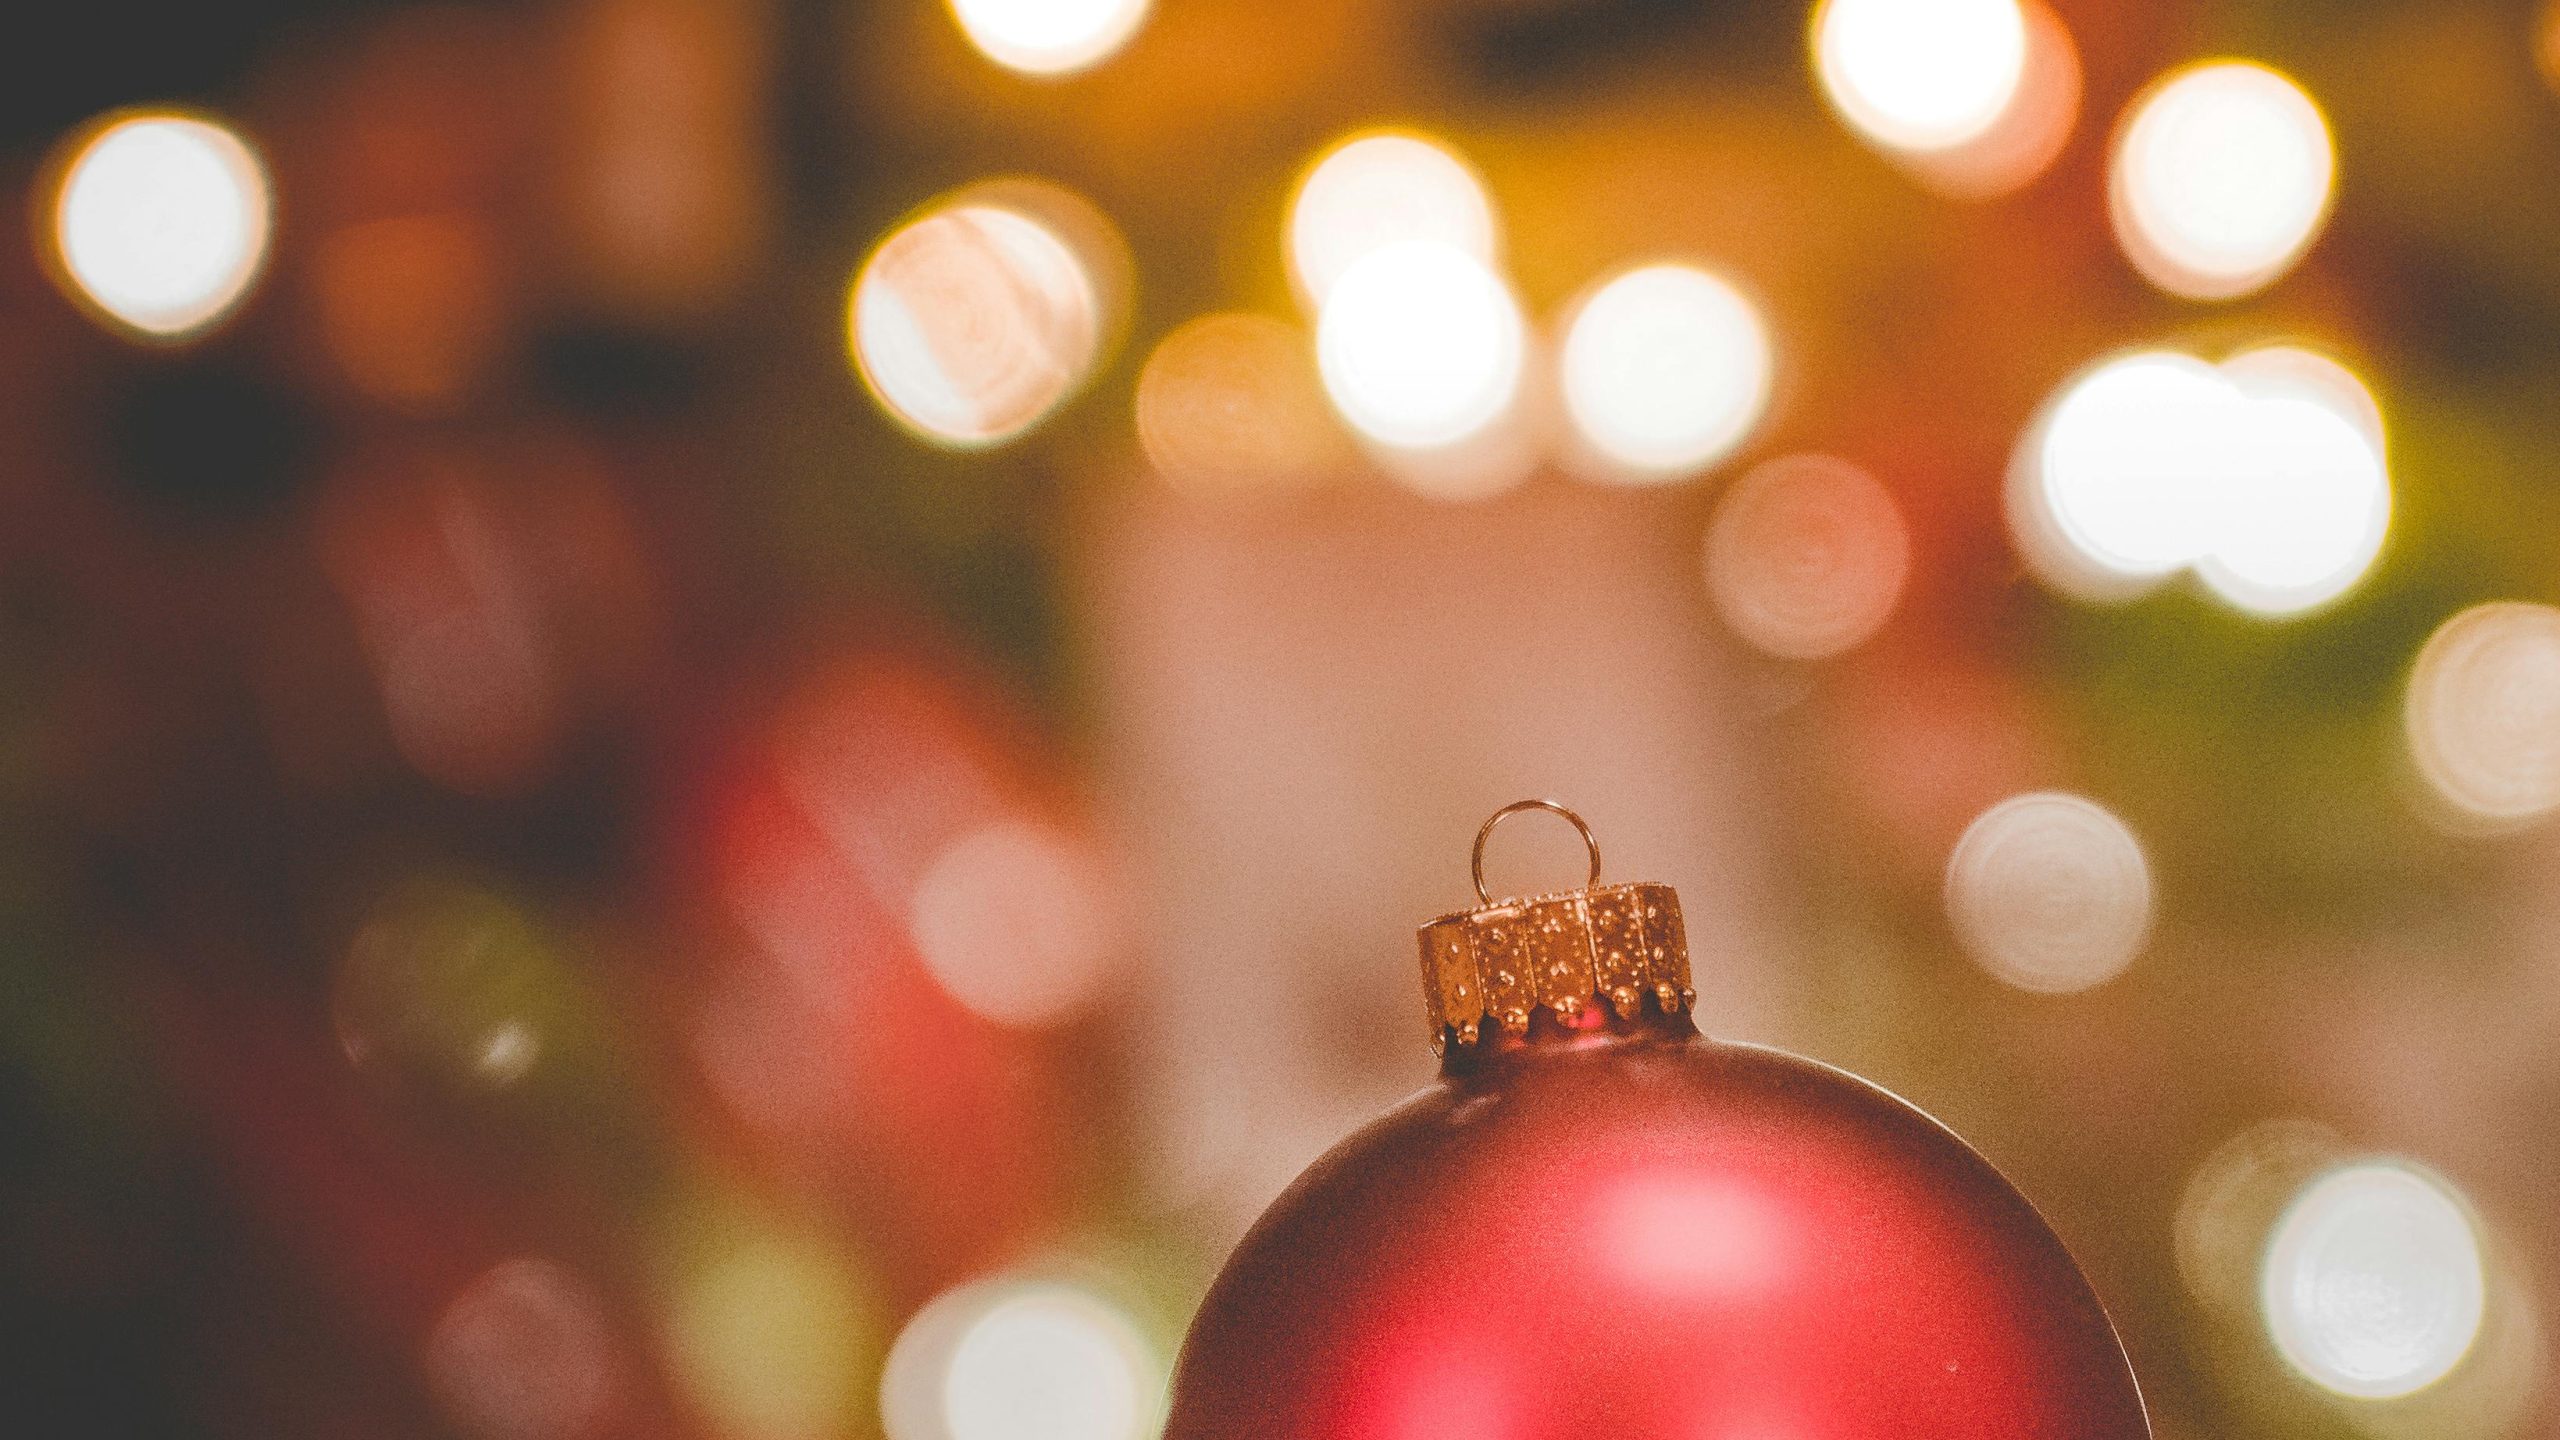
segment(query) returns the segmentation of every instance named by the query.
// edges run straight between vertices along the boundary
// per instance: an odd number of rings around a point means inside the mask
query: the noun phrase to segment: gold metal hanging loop
[[[1600,849],[1590,828],[1580,815],[1561,803],[1547,799],[1534,798],[1512,802],[1495,811],[1484,823],[1475,839],[1472,855],[1472,872],[1475,891],[1484,905],[1495,903],[1487,888],[1484,875],[1484,853],[1487,842],[1499,824],[1508,817],[1528,810],[1543,810],[1559,816],[1571,823],[1585,843],[1589,858],[1589,871],[1584,889],[1598,887],[1602,870]]]

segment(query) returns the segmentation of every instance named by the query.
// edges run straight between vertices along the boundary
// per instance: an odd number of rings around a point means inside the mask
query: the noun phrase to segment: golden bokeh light
[[[2028,991],[2072,993],[2102,984],[2125,971],[2147,943],[2153,919],[2153,882],[2142,846],[2122,820],[2086,798],[2061,792],[2038,792],[2009,798],[1989,808],[1969,826],[1949,857],[1944,894],[1954,934],[1970,955],[1996,978]]]
[[[1812,659],[1839,654],[1867,640],[1889,617],[1908,575],[1912,556],[1908,528],[1894,499],[1870,473],[1848,462],[1821,455],[1793,455],[1766,462],[1738,481],[1720,501],[1707,535],[1705,572],[1711,595],[1726,623],[1752,645],[1781,658]]]
[[[2294,346],[2246,351],[2219,368],[2180,351],[2152,350],[2110,358],[2069,380],[2022,442],[2008,494],[2011,528],[2030,567],[2056,588],[2084,599],[2121,599],[2189,566],[2210,590],[2235,608],[2269,617],[2305,613],[2345,593],[2370,569],[2387,535],[2392,501],[2377,406],[2363,384],[2337,362]]]
[[[2261,64],[2236,60],[2199,63],[2160,79],[2133,104],[2115,139],[2109,174],[2110,211],[2119,242],[2137,270],[2163,290],[2190,299],[2227,300],[2262,289],[2289,269],[2320,232],[2334,200],[2336,157],[2327,121],[2309,95],[2291,79]]]
[[[901,1332],[889,1355],[879,1391],[887,1440],[1142,1440],[1160,1425],[1166,1372],[1155,1348],[1124,1309],[1085,1286],[1049,1280],[997,1278],[945,1293],[919,1312]]]
[[[2285,1211],[2266,1244],[2259,1293],[2267,1331],[2280,1355],[2303,1377],[2334,1394],[2379,1401],[2409,1395],[2441,1381],[2465,1358],[2483,1327],[2487,1290],[2480,1240],[2467,1206],[2439,1179],[2401,1161],[2364,1162],[2329,1171],[2304,1188]]]
[[[2027,0],[2021,7],[2026,33],[2025,57],[2016,93],[1992,125],[1974,138],[1944,149],[1888,152],[1925,185],[1958,199],[1987,199],[2018,190],[2046,171],[2065,148],[2080,113],[2084,79],[2077,46],[2066,24],[2041,0]]]
[[[2412,762],[2434,796],[2453,811],[2453,818],[2474,827],[2505,828],[2532,823],[2560,808],[2560,608],[2506,600],[2474,606],[2445,621],[2422,646],[2412,668],[2404,700],[2404,731]]]
[[[686,1216],[672,1242],[683,1252],[663,1301],[662,1340],[677,1384],[721,1434],[757,1440],[787,1440],[846,1433],[853,1426],[876,1344],[872,1303],[849,1259],[824,1241],[737,1211],[713,1210]]]
[[[2027,26],[2018,0],[1822,0],[1812,18],[1812,48],[1816,72],[1831,103],[1860,135],[1890,150],[1923,152],[1949,149],[1980,138],[1998,122],[2018,92],[2027,61]]]
[[[993,61],[1008,68],[1035,75],[1063,75],[1088,68],[1111,56],[1127,43],[1148,16],[1151,0],[948,0],[954,15],[968,40]]]
[[[1249,497],[1304,493],[1343,467],[1346,449],[1338,422],[1328,408],[1314,361],[1313,339],[1298,327],[1268,316],[1218,313],[1194,318],[1165,337],[1150,355],[1138,378],[1134,408],[1139,441],[1157,472],[1181,491],[1205,497]]]
[[[2537,67],[2545,81],[2556,91],[2560,91],[2560,0],[2546,0],[2537,13],[2534,28],[2534,50]]]
[[[1290,202],[1286,251],[1291,278],[1303,301],[1320,309],[1343,274],[1375,251],[1407,241],[1434,241],[1455,247],[1490,269],[1498,261],[1498,229],[1491,201],[1475,171],[1449,147],[1424,136],[1397,130],[1363,133],[1336,144],[1308,168]]]
[[[1565,411],[1600,475],[1636,483],[1684,478],[1724,457],[1746,439],[1768,406],[1773,362],[1768,332],[1753,302],[1721,277],[1693,266],[1666,263],[1642,266],[1607,279],[1578,303],[1567,325],[1559,369]]]
[[[2376,440],[2378,410],[2332,394],[2291,374],[2242,371],[2232,382],[2240,399],[2232,422],[2240,433],[2229,442],[2239,462],[2228,471],[2211,516],[2212,543],[2196,564],[2196,574],[2217,597],[2248,613],[2279,617],[2313,610],[2346,592],[2369,570],[2387,537],[2392,505],[2385,457]]]
[[[338,1040],[349,1061],[360,1069],[462,1090],[505,1088],[523,1079],[539,1063],[560,1005],[562,976],[541,929],[520,908],[490,890],[441,877],[418,877],[389,891],[372,905],[332,976],[331,1009]]]
[[[113,118],[85,134],[64,164],[53,204],[53,258],[67,290],[102,316],[142,337],[169,341],[201,334],[226,317],[263,270],[269,248],[273,202],[266,168],[252,147],[233,130],[206,118],[157,111]]]
[[[2386,426],[2380,402],[2359,375],[2338,360],[2302,345],[2270,344],[2239,351],[2221,362],[2219,369],[2246,392],[2263,397],[2303,399],[2321,405],[2354,425],[2377,456],[2388,456]]]
[[[882,407],[917,436],[951,447],[976,448],[1010,441],[1049,415],[1087,380],[1099,359],[1106,333],[1105,299],[1093,268],[1068,237],[1021,207],[965,199],[935,207],[882,240],[855,277],[847,307],[848,342],[857,371]]]
[[[1072,837],[1054,827],[1019,819],[1000,819],[958,836],[926,864],[910,904],[910,928],[919,956],[941,987],[970,1011],[1003,1025],[1038,1026],[1064,1021],[1093,998],[1108,978],[1119,945],[1109,892],[1096,857]]]
[[[1344,418],[1363,435],[1391,449],[1433,450],[1456,446],[1486,431],[1512,407],[1519,389],[1525,357],[1526,335],[1518,306],[1504,282],[1472,254],[1442,240],[1407,240],[1370,253],[1346,270],[1327,295],[1318,323],[1317,354],[1325,389]]]

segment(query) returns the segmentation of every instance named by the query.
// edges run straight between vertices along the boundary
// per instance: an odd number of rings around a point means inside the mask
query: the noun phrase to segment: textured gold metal
[[[1526,1032],[1533,1011],[1543,1007],[1570,1021],[1591,1005],[1606,1003],[1622,1017],[1632,1018],[1650,1004],[1669,1014],[1695,1003],[1677,896],[1668,885],[1646,882],[1593,887],[1563,894],[1508,901],[1442,916],[1419,928],[1427,1019],[1436,1051],[1454,1034],[1461,1046],[1475,1043],[1484,1024],[1497,1024],[1514,1035]]]
[[[1580,816],[1554,801],[1530,800],[1507,805],[1487,821],[1476,838],[1472,869],[1482,906],[1443,916],[1420,927],[1419,944],[1427,1015],[1435,1053],[1453,1036],[1462,1047],[1476,1044],[1490,1022],[1515,1035],[1527,1032],[1534,1011],[1542,1007],[1571,1022],[1594,1004],[1607,1003],[1621,1018],[1633,1019],[1649,1002],[1666,1014],[1688,1009],[1695,999],[1679,902],[1670,886],[1647,882],[1602,886],[1598,845]],[[1501,819],[1531,809],[1551,811],[1571,822],[1589,847],[1590,873],[1585,888],[1560,894],[1493,902],[1483,884],[1483,846]]]

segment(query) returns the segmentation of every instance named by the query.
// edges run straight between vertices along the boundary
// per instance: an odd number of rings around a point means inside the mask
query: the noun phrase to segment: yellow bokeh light
[[[2469,824],[2493,828],[2520,826],[2560,810],[2560,608],[2508,600],[2471,607],[2442,624],[2422,647],[2413,666],[2405,697],[2404,730],[2412,761],[2434,795]]]
[[[1408,241],[1435,241],[1457,248],[1489,268],[1497,260],[1498,232],[1491,202],[1474,170],[1446,146],[1414,133],[1387,131],[1362,134],[1338,143],[1310,167],[1296,189],[1289,208],[1287,255],[1292,280],[1305,302],[1321,308],[1335,284],[1352,266],[1377,250]]]
[[[904,1327],[890,1353],[880,1388],[882,1423],[889,1440],[1142,1440],[1160,1425],[1166,1374],[1155,1348],[1122,1308],[1084,1286],[1046,1280],[998,1279],[962,1287],[936,1298]]]
[[[1784,658],[1811,659],[1840,654],[1867,640],[1889,616],[1908,576],[1911,554],[1908,529],[1894,499],[1871,474],[1845,461],[1818,455],[1793,455],[1770,461],[1738,480],[1720,501],[1705,542],[1706,576],[1711,595],[1728,626],[1761,650]]]
[[[1754,304],[1728,282],[1704,270],[1681,264],[1653,264],[1608,279],[1579,304],[1567,326],[1560,365],[1564,408],[1580,439],[1601,463],[1599,474],[1631,481],[1668,480],[1692,474],[1728,454],[1747,437],[1768,405],[1772,365],[1769,335]]]
[[[2111,812],[2081,797],[2055,791],[2011,797],[1988,809],[1969,826],[1950,856],[1945,883],[1946,904],[1955,934],[1968,953],[1997,978],[2027,990],[2049,993],[2081,991],[2105,982],[2128,968],[2147,942],[2153,919],[2153,884],[2144,851],[2128,827]]]
[[[681,1237],[688,1254],[668,1297],[662,1336],[675,1378],[688,1398],[726,1434],[753,1440],[784,1440],[845,1433],[857,1415],[874,1327],[871,1301],[845,1257],[813,1238],[774,1227],[742,1214],[712,1214],[701,1231]]]
[[[2246,351],[2219,367],[2177,351],[2147,351],[2111,358],[2069,381],[2022,444],[2009,495],[2010,517],[2021,551],[2040,575],[2067,593],[2090,599],[2119,599],[2189,566],[2209,589],[2236,608],[2272,617],[2308,612],[2346,592],[2370,569],[2387,533],[2392,503],[2378,407],[2360,381],[2338,363],[2295,346]]]
[[[2410,1395],[2443,1379],[2462,1361],[2483,1329],[2487,1287],[2480,1242],[2468,1209],[2441,1181],[2399,1161],[2376,1161],[2334,1169],[2302,1189],[2277,1223],[2265,1249],[2259,1290],[2264,1322],[2279,1353],[2302,1376],[2334,1394],[2378,1401]]]
[[[1211,497],[1301,493],[1341,468],[1346,448],[1338,425],[1327,407],[1309,335],[1293,325],[1265,316],[1221,312],[1187,322],[1160,341],[1140,372],[1134,404],[1137,433],[1149,459],[1166,481],[1189,493]]]
[[[2110,169],[2110,209],[2118,239],[2130,260],[2150,281],[2172,294],[2195,299],[2230,299],[2260,290],[2288,270],[2321,230],[2334,200],[2335,153],[2328,125],[2314,101],[2292,79],[2253,61],[2216,61],[2192,66],[2162,79],[2134,103],[2116,138]]]
[[[176,113],[144,113],[106,121],[80,142],[63,168],[53,212],[54,257],[69,291],[112,321],[144,337],[173,340],[201,333],[230,313],[259,275],[268,256],[273,200],[265,167],[242,137],[214,121]]]
[[[980,51],[999,64],[1021,72],[1043,75],[1061,75],[1088,68],[1115,53],[1131,38],[1150,12],[1150,0],[950,0],[951,8],[964,33]]]
[[[1326,391],[1352,427],[1385,447],[1431,451],[1458,445],[1483,432],[1510,409],[1519,388],[1525,353],[1524,326],[1516,303],[1504,283],[1473,255],[1444,241],[1408,240],[1374,251],[1346,270],[1327,296],[1318,323],[1317,359]]]
[[[1994,127],[2019,90],[2027,56],[2027,27],[2018,0],[1823,0],[1811,20],[1815,69],[1827,96],[1851,126],[1872,141],[1893,151],[1943,151],[1979,138]]]
[[[2379,401],[2362,379],[2342,363],[2313,349],[2291,344],[2271,344],[2240,351],[2221,362],[2219,369],[2247,392],[2261,396],[2305,399],[2323,406],[2353,424],[2377,455],[2387,455],[2386,425]]]
[[[1959,199],[1984,199],[2008,193],[2029,183],[2049,168],[2067,144],[2080,111],[2084,79],[2077,47],[2065,23],[2042,0],[2027,0],[2021,7],[2026,29],[2025,59],[2015,94],[1993,124],[1977,136],[1948,148],[1923,151],[1888,151],[1930,188]]]
[[[858,272],[847,305],[848,340],[858,372],[883,407],[910,430],[928,440],[956,447],[983,447],[1015,438],[1047,416],[1088,378],[1099,358],[1105,331],[1104,305],[1092,266],[1057,229],[1019,207],[973,201],[937,206],[884,239]]]

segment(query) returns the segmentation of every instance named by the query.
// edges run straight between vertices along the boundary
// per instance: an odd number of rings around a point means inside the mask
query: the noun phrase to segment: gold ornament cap
[[[1600,848],[1582,816],[1552,800],[1529,799],[1504,806],[1485,821],[1475,840],[1471,868],[1480,906],[1433,919],[1418,930],[1424,993],[1435,1054],[1453,1037],[1460,1046],[1476,1045],[1488,1020],[1514,1036],[1527,1033],[1533,1011],[1544,1007],[1566,1022],[1578,1021],[1593,1005],[1605,1003],[1631,1021],[1649,1004],[1667,1015],[1686,1011],[1695,1001],[1680,904],[1671,886],[1650,881],[1602,886]],[[1484,845],[1502,820],[1529,810],[1546,810],[1572,823],[1590,854],[1585,887],[1568,892],[1495,901],[1484,886]]]

